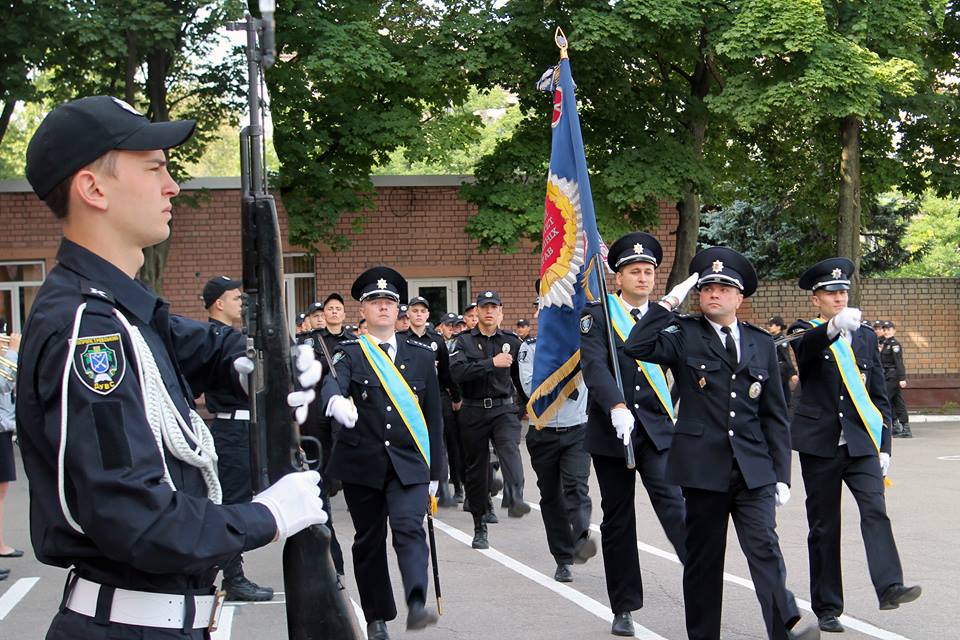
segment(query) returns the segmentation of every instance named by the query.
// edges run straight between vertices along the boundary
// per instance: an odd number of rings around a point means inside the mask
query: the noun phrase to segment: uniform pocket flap
[[[676,433],[693,436],[701,436],[703,432],[704,428],[702,423],[694,421],[688,421],[680,420],[676,426]]]
[[[769,374],[767,369],[754,367],[749,367],[749,372],[750,376],[757,380],[763,381],[769,379]]]
[[[687,365],[699,371],[714,371],[719,369],[721,365],[720,360],[710,360],[698,357],[690,356],[687,359]]]

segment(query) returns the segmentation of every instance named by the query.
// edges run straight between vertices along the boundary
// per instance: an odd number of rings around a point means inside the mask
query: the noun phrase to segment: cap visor
[[[836,291],[849,290],[850,288],[849,284],[839,283],[835,283],[833,284],[825,285],[817,289],[822,290],[830,292]]]
[[[142,127],[116,145],[115,149],[135,151],[163,150],[179,146],[185,142],[193,134],[196,124],[195,120],[180,120],[176,121],[150,123]]]

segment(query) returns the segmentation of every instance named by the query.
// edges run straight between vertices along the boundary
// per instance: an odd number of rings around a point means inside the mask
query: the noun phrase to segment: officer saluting
[[[443,426],[434,352],[426,343],[394,333],[400,299],[406,298],[407,284],[401,275],[389,267],[374,267],[361,274],[352,285],[352,296],[361,303],[361,313],[367,322],[368,334],[341,342],[333,358],[334,374],[325,377],[321,394],[328,414],[344,427],[337,435],[328,469],[330,475],[343,481],[343,491],[356,532],[352,550],[357,584],[367,625],[367,636],[372,640],[389,639],[386,622],[395,618],[397,612],[389,577],[386,550],[386,531],[388,515],[408,609],[406,629],[421,629],[437,622],[436,614],[426,608],[428,551],[423,523],[430,496],[435,496],[443,475],[442,452]]]
[[[720,639],[724,557],[728,520],[732,518],[750,569],[769,638],[819,638],[816,625],[794,632],[800,617],[793,595],[786,587],[786,572],[775,529],[775,508],[789,500],[790,441],[774,343],[768,332],[736,319],[742,299],[755,291],[758,277],[748,259],[727,247],[711,247],[695,255],[690,266],[691,277],[676,287],[636,323],[623,350],[629,357],[672,367],[681,399],[676,431],[667,464],[667,480],[681,486],[686,502],[687,553],[683,581],[687,631],[690,640]],[[703,316],[681,316],[671,313],[696,283]]]
[[[618,294],[610,296],[609,303],[623,391],[618,388],[611,367],[603,307],[599,301],[586,305],[580,322],[581,363],[589,397],[589,412],[585,448],[592,456],[600,488],[604,515],[601,527],[603,553],[608,595],[615,617],[612,627],[613,635],[633,636],[634,628],[631,612],[642,607],[642,583],[637,546],[634,501],[636,477],[639,473],[659,520],[681,561],[685,561],[684,501],[679,487],[665,480],[667,455],[673,439],[673,407],[669,389],[661,367],[625,356],[622,346],[637,320],[650,310],[649,297],[655,285],[657,268],[662,258],[662,245],[652,236],[641,231],[624,235],[612,244],[607,258],[610,268],[615,271]],[[625,467],[624,446],[628,442],[635,449],[636,470]]]
[[[818,311],[816,319],[794,323],[790,332],[805,330],[804,335],[792,343],[797,359],[802,389],[791,426],[793,448],[798,450],[807,497],[808,541],[811,581],[811,601],[821,629],[834,632],[844,630],[837,617],[844,611],[840,558],[841,486],[845,482],[858,504],[869,569],[881,609],[893,609],[920,596],[921,586],[904,586],[901,565],[885,505],[883,476],[887,475],[891,452],[890,413],[875,335],[869,325],[861,324],[861,311],[847,306],[853,263],[845,258],[833,258],[817,263],[800,277],[799,288],[811,291],[811,302]]]
[[[241,334],[170,315],[168,304],[133,277],[143,263],[143,249],[168,238],[171,202],[180,190],[167,171],[164,149],[179,145],[193,133],[194,121],[152,123],[115,97],[95,96],[63,104],[47,115],[28,145],[26,175],[33,189],[62,222],[63,236],[55,266],[41,287],[25,328],[18,391],[17,425],[25,469],[30,483],[31,535],[38,560],[70,570],[62,602],[47,637],[56,638],[132,637],[169,639],[174,628],[184,638],[204,639],[216,609],[212,583],[219,568],[239,554],[324,521],[315,471],[289,474],[247,504],[222,505],[211,433],[193,410],[192,397],[209,390],[243,393],[233,361],[244,352]]]

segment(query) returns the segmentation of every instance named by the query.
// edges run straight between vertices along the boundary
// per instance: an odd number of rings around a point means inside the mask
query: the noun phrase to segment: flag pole
[[[603,312],[605,329],[608,341],[608,350],[611,358],[612,368],[617,386],[626,403],[626,398],[617,353],[615,340],[612,327],[605,273],[605,267],[602,257],[599,252],[594,255],[595,262],[594,269],[597,277]],[[636,466],[635,457],[631,439],[631,444],[624,444],[626,467],[633,470]]]

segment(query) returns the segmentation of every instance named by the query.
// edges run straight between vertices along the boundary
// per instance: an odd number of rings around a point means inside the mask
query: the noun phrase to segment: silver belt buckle
[[[211,612],[209,623],[207,629],[210,634],[217,631],[219,625],[220,617],[222,610],[222,604],[226,594],[225,590],[218,590],[214,596],[215,598]]]
[[[489,397],[485,397],[487,398],[483,398],[483,408],[487,409],[491,409],[493,406],[493,399]]]

